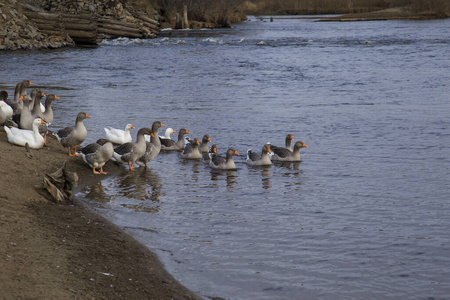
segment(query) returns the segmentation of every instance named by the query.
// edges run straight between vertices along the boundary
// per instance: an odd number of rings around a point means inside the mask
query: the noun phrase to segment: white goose
[[[170,141],[171,139],[170,135],[173,133],[177,133],[176,132],[173,128],[167,128],[165,131],[165,135],[163,136],[160,135],[158,136],[161,143],[164,141],[162,140],[166,140]],[[150,142],[151,138],[149,135],[145,135],[146,142]]]
[[[4,128],[7,134],[8,141],[13,144],[21,146],[25,146],[27,143],[30,148],[35,149],[41,149],[44,145],[44,138],[40,135],[39,130],[39,125],[46,123],[40,118],[38,118],[33,121],[32,130],[24,130],[13,127],[11,128],[4,126]]]
[[[4,91],[0,91],[0,124],[2,124],[11,118],[13,114],[13,109],[3,100],[6,100],[8,98],[8,94],[7,92],[3,90]]]
[[[125,130],[118,129],[109,127],[110,128],[104,128],[106,135],[107,139],[111,141],[114,144],[122,144],[127,143],[132,141],[132,138],[130,134],[130,130],[136,127],[130,124],[126,124]]]

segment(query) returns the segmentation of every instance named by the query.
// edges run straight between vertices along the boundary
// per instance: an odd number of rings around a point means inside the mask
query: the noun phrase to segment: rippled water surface
[[[230,29],[174,32],[158,39],[141,41],[123,39],[104,42],[98,47],[36,52],[0,53],[0,88],[11,91],[18,81],[28,78],[47,93],[53,92],[62,98],[55,103],[55,129],[71,125],[78,111],[85,110],[92,118],[85,121],[89,134],[85,144],[104,136],[103,127],[123,128],[129,122],[136,127],[148,127],[156,119],[177,130],[185,126],[195,138],[208,133],[221,153],[234,146],[241,155],[235,159],[238,170],[231,172],[213,172],[202,162],[185,161],[176,153],[160,154],[147,169],[137,168],[132,174],[126,169],[81,192],[78,196],[159,254],[169,271],[184,284],[200,295],[236,299],[405,299],[446,298],[450,293],[450,187],[450,103],[450,20],[323,23],[308,19],[277,19],[272,23],[253,19]],[[274,165],[267,168],[250,168],[245,163],[245,153],[250,147],[259,152],[265,142],[282,145],[287,132],[307,144],[300,164]]]

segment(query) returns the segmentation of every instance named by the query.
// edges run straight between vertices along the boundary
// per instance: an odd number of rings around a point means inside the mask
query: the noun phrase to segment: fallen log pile
[[[153,38],[157,36],[159,32],[159,23],[143,15],[125,18],[121,20],[117,20],[110,16],[98,17],[87,15],[68,14],[50,13],[28,9],[30,10],[23,11],[27,18],[34,22],[36,26],[40,31],[49,35],[63,35],[67,34],[76,44],[98,44],[102,39],[123,37],[134,38]]]

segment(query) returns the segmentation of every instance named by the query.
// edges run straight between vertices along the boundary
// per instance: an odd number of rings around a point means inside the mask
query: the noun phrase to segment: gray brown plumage
[[[133,164],[145,153],[146,149],[146,143],[144,135],[153,135],[153,134],[150,128],[142,128],[138,131],[137,136],[136,143],[130,142],[125,143],[115,148],[114,151],[113,157],[118,163],[128,164],[130,170],[133,170]]]
[[[87,131],[84,125],[83,120],[91,117],[87,113],[83,112],[79,112],[77,116],[75,126],[63,128],[54,133],[60,142],[62,146],[68,148],[69,156],[81,156],[76,153],[76,148],[86,139],[87,135]],[[74,148],[74,154],[71,153],[71,148]]]
[[[146,149],[144,155],[143,155],[135,162],[138,164],[142,166],[143,164],[147,169],[147,164],[154,158],[158,155],[161,149],[161,143],[160,139],[158,135],[158,129],[161,127],[166,126],[159,121],[155,121],[152,125],[152,134],[150,138],[150,142],[146,142]]]

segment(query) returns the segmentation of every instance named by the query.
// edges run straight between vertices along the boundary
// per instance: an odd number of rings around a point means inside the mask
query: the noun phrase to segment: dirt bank
[[[46,193],[35,186],[42,182],[42,174],[55,171],[67,160],[67,169],[78,173],[81,185],[106,175],[93,175],[91,169],[79,158],[68,157],[66,149],[62,148],[54,137],[50,137],[48,146],[38,150],[31,150],[31,158],[24,148],[8,143],[6,134],[1,126],[0,131],[0,231],[1,238],[0,249],[0,289],[3,299],[172,299],[198,299],[200,298],[177,282],[171,275],[167,273],[155,255],[120,229],[94,213],[79,203],[72,205],[58,205],[50,202]],[[105,171],[117,171],[122,167],[109,162],[104,168]]]

